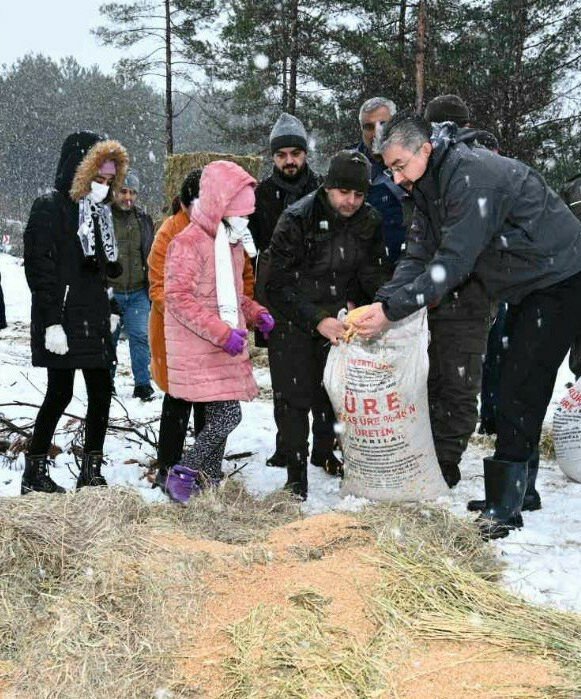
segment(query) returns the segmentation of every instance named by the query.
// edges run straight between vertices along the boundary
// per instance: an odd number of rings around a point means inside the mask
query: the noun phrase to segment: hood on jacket
[[[234,162],[218,160],[210,163],[203,169],[200,181],[199,197],[194,202],[191,208],[190,218],[192,222],[196,223],[208,233],[214,236],[229,204],[243,188],[249,185],[256,186],[256,180],[241,167]]]
[[[71,134],[66,138],[62,146],[55,179],[55,189],[67,196],[70,189],[77,169],[80,164],[91,148],[98,142],[103,140],[103,137],[91,131],[79,131]]]
[[[484,148],[484,143],[493,136],[487,131],[469,127],[459,127],[453,122],[445,122],[441,123],[434,123],[432,128],[431,143],[433,148],[432,163],[437,168],[448,149],[453,145],[460,143],[464,143],[469,146],[476,146]]]
[[[125,179],[129,163],[129,157],[124,147],[117,140],[97,140],[82,159],[76,169],[69,192],[71,199],[76,202],[91,192],[91,183],[98,174],[101,166],[107,161],[111,160],[115,162],[116,172],[111,188],[120,190]]]

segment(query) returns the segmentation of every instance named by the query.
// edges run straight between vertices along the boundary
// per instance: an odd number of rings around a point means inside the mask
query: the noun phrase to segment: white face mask
[[[91,191],[88,197],[95,203],[99,203],[103,201],[107,196],[109,191],[109,186],[92,180],[91,185]]]
[[[248,224],[249,222],[247,217],[234,216],[226,217],[225,218],[231,229],[229,237],[231,244],[234,244],[241,241],[246,252],[250,257],[255,257],[257,253],[250,230],[248,228]]]
[[[232,229],[234,229],[237,233],[241,233],[248,228],[248,217],[233,216],[229,216],[231,217],[226,217],[226,220]]]

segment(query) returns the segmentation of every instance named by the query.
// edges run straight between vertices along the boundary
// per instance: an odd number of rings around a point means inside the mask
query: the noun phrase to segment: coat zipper
[[[67,283],[65,290],[65,291],[61,308],[61,324],[64,319],[64,315],[66,303],[70,287]]]

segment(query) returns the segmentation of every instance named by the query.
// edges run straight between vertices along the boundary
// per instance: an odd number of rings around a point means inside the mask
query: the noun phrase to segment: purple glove
[[[275,321],[271,314],[266,312],[263,312],[258,316],[256,324],[257,329],[262,333],[265,339],[268,339],[270,333],[273,329],[275,325]]]
[[[232,329],[228,338],[223,348],[230,356],[235,356],[243,352],[248,331],[244,329]]]

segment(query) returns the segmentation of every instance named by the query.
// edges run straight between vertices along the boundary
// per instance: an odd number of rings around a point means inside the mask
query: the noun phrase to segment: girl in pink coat
[[[237,164],[225,161],[214,161],[204,168],[200,182],[200,193],[190,209],[191,224],[171,242],[166,256],[164,282],[165,294],[165,329],[169,390],[171,396],[193,402],[206,402],[206,424],[185,458],[186,467],[171,469],[165,488],[172,499],[186,501],[200,474],[210,481],[219,480],[227,436],[241,421],[240,400],[252,400],[258,393],[248,352],[246,323],[254,325],[263,332],[270,333],[275,323],[266,308],[243,295],[244,248],[251,254],[255,252],[247,225],[247,218],[254,210],[256,181]]]

